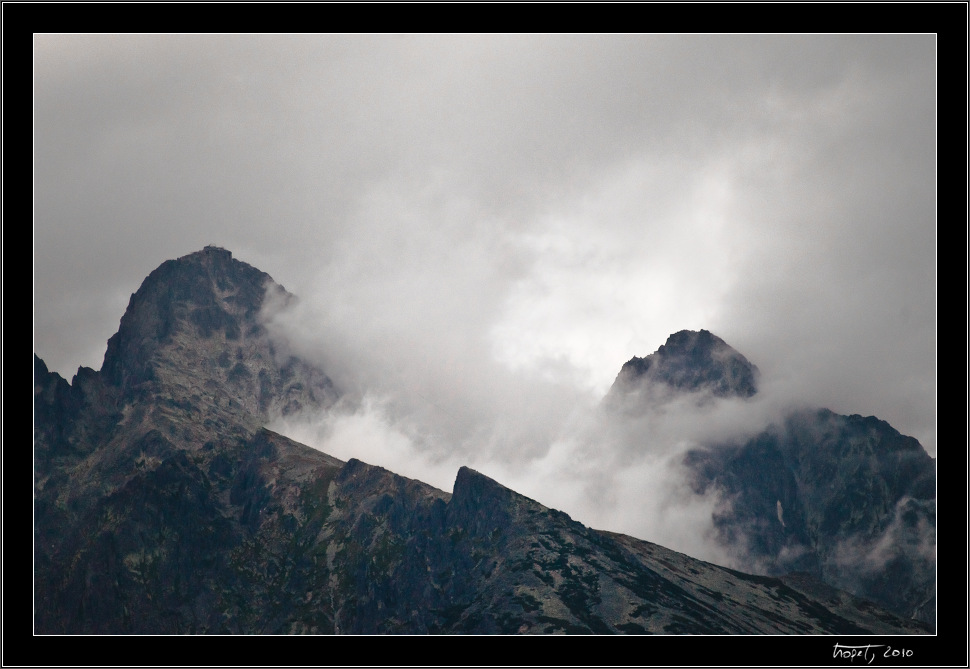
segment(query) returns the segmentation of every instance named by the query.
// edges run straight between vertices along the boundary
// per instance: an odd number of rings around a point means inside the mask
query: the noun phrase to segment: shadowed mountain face
[[[101,372],[82,368],[69,384],[35,356],[35,631],[39,633],[835,633],[926,633],[927,626],[895,617],[845,593],[827,589],[810,577],[778,579],[724,569],[631,537],[592,530],[469,469],[461,468],[451,494],[353,459],[346,463],[262,428],[270,416],[303,406],[328,407],[338,395],[324,373],[274,348],[259,321],[267,300],[288,299],[269,277],[216,248],[163,263],[133,296],[118,333],[110,341]]]
[[[159,393],[186,401],[202,411],[219,413],[227,417],[259,418],[273,411],[288,413],[308,406],[326,406],[337,396],[326,375],[274,349],[258,317],[267,299],[285,302],[293,298],[266,274],[233,258],[227,250],[209,246],[203,251],[175,260],[167,261],[151,273],[132,297],[117,333],[109,339],[101,374],[105,383],[117,388],[127,401]]]
[[[873,601],[897,613],[935,624],[936,464],[914,438],[902,436],[888,424],[873,417],[844,416],[823,409],[790,414],[780,426],[773,426],[745,443],[716,445],[688,453],[686,463],[693,472],[695,492],[702,494],[715,487],[726,502],[713,518],[722,543],[733,548],[741,563],[763,573],[780,574],[808,570],[826,582]]]
[[[643,358],[634,357],[623,365],[606,399],[608,404],[619,405],[635,410],[641,403],[661,400],[673,393],[708,393],[716,397],[750,397],[757,392],[758,369],[743,356],[718,337],[705,330],[697,332],[684,330],[671,335],[656,352]]]
[[[936,465],[917,440],[904,436],[876,417],[845,416],[821,409],[791,413],[744,443],[711,443],[688,452],[684,461],[697,495],[717,494],[722,502],[712,518],[719,541],[735,556],[736,563],[753,572],[778,575],[802,571],[903,615],[935,625]],[[604,403],[618,419],[650,409],[651,404],[695,392],[705,402],[712,396],[751,398],[756,392],[757,368],[719,338],[703,330],[677,332],[654,354],[625,363]]]

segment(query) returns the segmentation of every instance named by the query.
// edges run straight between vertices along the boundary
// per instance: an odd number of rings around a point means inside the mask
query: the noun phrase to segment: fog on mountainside
[[[903,464],[893,436],[874,436],[873,428],[855,428],[825,437],[821,435],[796,437],[797,450],[751,454],[747,482],[733,463],[748,451],[736,449],[790,428],[792,416],[809,415],[815,408],[790,396],[783,384],[761,374],[757,366],[709,331],[675,333],[652,355],[627,361],[606,397],[597,398],[560,378],[514,373],[483,357],[464,363],[461,383],[449,383],[448,370],[436,368],[434,357],[419,366],[406,356],[372,370],[366,352],[336,338],[303,338],[306,315],[298,302],[266,313],[271,334],[334,373],[338,384],[352,389],[331,412],[282,416],[271,424],[275,430],[338,457],[359,457],[447,490],[458,466],[468,465],[591,526],[637,536],[711,562],[758,573],[783,574],[796,570],[822,575],[845,588],[859,587],[869,596],[910,615],[917,610],[926,621],[935,620],[935,465],[915,439],[909,439],[913,465]],[[791,486],[828,486],[817,472],[825,472],[839,496],[853,497],[858,489],[870,490],[850,508],[868,518],[865,525],[830,515],[846,507],[841,498],[795,493]],[[890,461],[863,465],[852,481],[836,482],[867,459],[888,448]],[[744,497],[762,486],[769,499],[761,506]],[[844,450],[865,439],[857,456]],[[888,587],[881,583],[892,572],[899,581]],[[386,365],[400,374],[383,374]],[[355,360],[348,369],[340,360]],[[897,547],[881,557],[889,544]]]
[[[792,411],[813,408],[793,396],[778,380],[759,374],[757,368],[715,336],[702,331],[718,350],[730,351],[716,386],[697,385],[671,393],[667,384],[647,384],[617,400],[635,358],[619,372],[616,384],[605,400],[570,383],[569,378],[510,371],[483,354],[462,357],[459,379],[445,356],[438,360],[420,347],[413,357],[392,348],[371,352],[366,336],[341,338],[340,333],[308,328],[314,317],[299,299],[286,310],[274,310],[268,315],[269,331],[299,354],[314,360],[333,375],[339,387],[352,391],[328,414],[293,415],[273,421],[273,428],[338,457],[359,457],[447,490],[459,466],[469,465],[544,503],[565,510],[587,524],[644,538],[719,564],[751,568],[718,539],[714,521],[717,510],[727,504],[718,486],[706,486],[699,492],[683,462],[686,455],[709,445],[743,443],[772,425],[781,425]],[[613,406],[619,401],[635,402],[634,410]],[[734,389],[728,392],[724,379],[733,379]],[[697,369],[712,368],[711,357]]]

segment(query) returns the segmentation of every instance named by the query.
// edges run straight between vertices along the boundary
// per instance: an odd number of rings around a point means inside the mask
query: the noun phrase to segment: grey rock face
[[[750,397],[757,392],[758,368],[718,337],[705,330],[697,332],[684,330],[671,335],[656,352],[643,358],[635,357],[624,364],[607,396],[607,403],[634,410],[638,404],[663,398],[671,393],[709,393],[715,397]]]
[[[704,493],[714,486],[728,502],[713,518],[723,543],[734,548],[741,561],[764,573],[780,574],[804,570],[835,586],[871,600],[900,615],[935,624],[935,608],[925,604],[935,598],[936,492],[936,464],[914,438],[906,437],[876,417],[844,416],[823,410],[798,412],[743,444],[724,444],[688,453],[687,463],[693,473],[696,492]]]
[[[293,298],[267,274],[233,258],[228,250],[208,246],[205,250],[166,262],[149,275],[131,299],[117,334],[110,338],[101,373],[106,382],[118,388],[127,400],[159,392],[212,414],[263,417],[274,411],[286,414],[306,406],[322,407],[331,404],[338,394],[325,374],[275,349],[258,317],[269,293],[282,302]]]

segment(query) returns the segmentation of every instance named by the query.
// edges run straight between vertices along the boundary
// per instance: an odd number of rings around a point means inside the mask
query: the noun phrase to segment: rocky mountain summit
[[[161,264],[132,297],[99,371],[81,368],[69,384],[35,356],[34,411],[34,627],[36,633],[399,633],[926,634],[929,626],[888,613],[869,602],[830,588],[809,576],[778,578],[752,575],[710,564],[635,538],[591,529],[470,469],[460,469],[451,494],[354,459],[344,462],[263,428],[271,416],[309,406],[327,409],[339,395],[325,373],[287,354],[269,339],[259,317],[268,301],[291,299],[270,277],[215,247]],[[713,476],[698,479],[697,486],[719,484]]]
[[[713,442],[691,450],[684,459],[696,495],[716,494],[722,502],[713,517],[718,539],[749,571],[779,576],[804,571],[829,584],[875,602],[904,617],[912,617],[935,625],[936,581],[936,464],[915,438],[904,436],[876,417],[843,416],[826,409],[793,411],[751,438],[738,442]],[[694,393],[707,396],[751,398],[757,391],[758,368],[719,338],[704,330],[677,332],[654,354],[625,363],[607,398],[609,407],[631,413],[645,410],[651,401]]]
[[[328,407],[338,395],[324,372],[278,350],[267,336],[258,316],[268,295],[280,300],[293,299],[265,273],[235,259],[226,250],[208,246],[202,251],[164,263],[149,275],[131,298],[117,333],[109,339],[101,371],[80,367],[70,384],[49,370],[35,355],[35,473],[38,490],[54,489],[61,506],[71,509],[89,498],[91,489],[107,495],[127,481],[133,457],[143,466],[154,466],[187,445],[201,445],[231,434],[251,436],[276,413],[284,414],[306,406]]]
[[[284,302],[294,298],[266,274],[236,259],[227,250],[210,246],[200,252],[165,262],[149,275],[131,299],[117,333],[109,339],[101,374],[105,381],[130,399],[153,393],[184,398],[200,411],[238,419],[262,418],[275,411],[287,414],[305,406],[326,406],[337,396],[328,377],[297,359],[279,352],[268,338],[258,316],[268,298]]]
[[[639,403],[660,401],[674,394],[693,393],[709,394],[714,397],[750,397],[757,392],[758,369],[741,354],[707,330],[693,331],[683,330],[669,336],[665,344],[660,346],[656,352],[645,357],[634,357],[623,365],[606,399],[608,403],[634,409]]]

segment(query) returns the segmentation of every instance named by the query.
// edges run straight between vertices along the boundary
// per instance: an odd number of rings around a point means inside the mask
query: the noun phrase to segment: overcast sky
[[[629,435],[606,439],[593,409],[627,359],[654,352],[673,331],[708,328],[761,368],[764,400],[740,419],[730,403],[706,411],[704,427],[755,421],[772,407],[799,403],[880,417],[936,454],[936,44],[934,35],[894,36],[95,36],[37,35],[34,44],[34,351],[69,380],[80,364],[97,369],[131,294],[159,263],[216,244],[269,274],[302,299],[298,308],[274,319],[276,334],[322,365],[353,399],[339,412],[290,430],[343,458],[424,468],[407,473],[449,490],[458,464],[470,464],[548,504],[566,507],[600,496],[601,503],[583,522],[611,523],[610,514],[663,469],[631,450]],[[668,413],[650,427],[670,435],[653,458],[693,443]],[[576,485],[550,485],[570,472]]]

